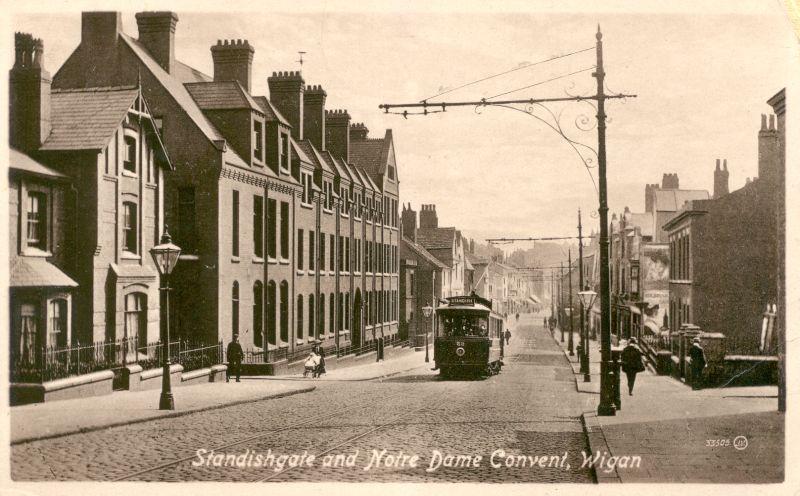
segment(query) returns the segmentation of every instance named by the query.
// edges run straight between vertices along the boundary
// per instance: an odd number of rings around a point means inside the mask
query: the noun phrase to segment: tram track
[[[433,408],[445,402],[448,398],[443,398],[438,394],[429,396],[430,398],[439,397],[439,401],[434,401],[432,404],[428,402],[428,398],[425,399],[423,406],[413,410],[405,412],[377,425],[373,426],[366,430],[340,441],[333,445],[318,453],[314,453],[315,457],[319,459],[335,450],[342,448],[379,431],[387,427],[396,425],[397,421],[404,418],[418,414],[424,410]],[[274,473],[249,482],[267,482],[278,478],[293,470],[301,468],[297,466],[291,466]]]
[[[347,412],[357,411],[372,404],[373,400],[367,400],[356,405],[352,405],[299,421],[283,427],[275,428],[261,431],[249,437],[210,448],[209,451],[218,452],[234,447],[262,439],[268,436],[297,429],[335,418]],[[191,454],[120,476],[110,480],[114,482],[126,481],[140,476],[179,465],[180,464],[197,458],[197,450],[192,450]],[[407,393],[401,391],[396,394],[383,397],[389,400],[402,396]],[[204,446],[200,448],[207,449]]]

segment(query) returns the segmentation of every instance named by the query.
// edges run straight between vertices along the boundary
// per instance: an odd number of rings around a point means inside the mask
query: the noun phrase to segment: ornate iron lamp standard
[[[426,320],[425,346],[425,362],[429,363],[430,359],[429,358],[429,336],[428,338],[429,330],[429,326],[430,318],[433,312],[433,306],[427,305],[422,308],[423,314],[425,316]]]
[[[582,329],[582,334],[585,333],[586,335],[584,340],[585,344],[581,358],[581,368],[584,374],[584,382],[590,382],[589,348],[588,330]],[[587,287],[578,293],[581,303],[582,318],[584,314],[589,312],[595,300],[597,293],[591,290]]]
[[[163,341],[166,351],[162,352],[163,369],[162,388],[159,403],[159,410],[175,410],[174,399],[171,391],[169,338],[170,328],[169,303],[169,278],[177,263],[180,254],[181,248],[171,242],[171,238],[166,226],[159,245],[154,246],[150,251],[160,276],[162,284],[159,290],[164,293],[164,302],[165,316],[163,322],[164,333]]]

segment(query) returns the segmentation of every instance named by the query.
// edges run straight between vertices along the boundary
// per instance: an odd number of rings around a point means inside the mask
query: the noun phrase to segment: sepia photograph
[[[4,411],[2,481],[8,494],[123,493],[262,491],[408,491],[423,493],[531,490],[526,484],[550,484],[545,491],[611,490],[607,484],[636,484],[647,492],[726,484],[734,491],[796,491],[798,479],[790,413],[797,408],[796,352],[797,273],[785,252],[800,242],[792,212],[798,213],[796,156],[798,119],[791,101],[800,72],[800,6],[793,0],[677,2],[402,2],[199,2],[65,2],[31,5],[6,2],[1,60],[7,73],[4,214],[3,354]]]

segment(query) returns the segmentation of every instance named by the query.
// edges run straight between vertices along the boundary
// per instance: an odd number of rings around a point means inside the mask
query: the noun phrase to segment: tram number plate
[[[456,341],[456,346],[461,347],[463,347],[465,345],[463,341]]]

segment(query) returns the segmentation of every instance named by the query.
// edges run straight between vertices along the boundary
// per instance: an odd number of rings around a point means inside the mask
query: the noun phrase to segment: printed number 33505
[[[706,447],[728,447],[732,445],[731,439],[708,439],[704,442]]]

